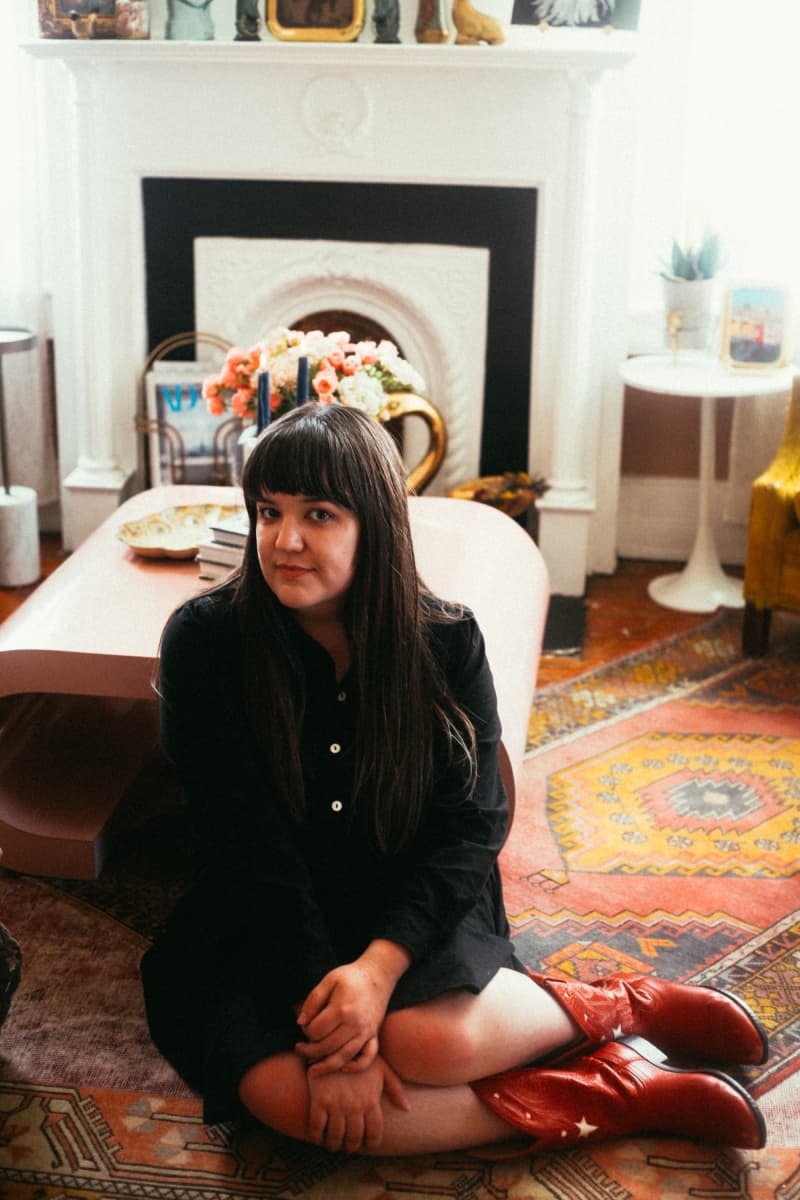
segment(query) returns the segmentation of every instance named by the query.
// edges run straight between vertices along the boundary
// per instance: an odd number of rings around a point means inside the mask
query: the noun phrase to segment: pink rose
[[[324,361],[324,367],[329,367],[337,370],[342,367],[345,357],[344,353],[341,349],[337,348],[329,352]]]
[[[313,386],[319,398],[324,399],[331,396],[336,389],[338,382],[338,378],[335,371],[324,368],[321,368],[315,375],[313,379]]]
[[[361,365],[361,361],[357,354],[351,354],[344,358],[341,368],[344,375],[351,376],[355,374]]]
[[[247,415],[252,397],[252,389],[246,388],[240,388],[234,392],[231,401],[231,408],[235,415],[242,418]]]

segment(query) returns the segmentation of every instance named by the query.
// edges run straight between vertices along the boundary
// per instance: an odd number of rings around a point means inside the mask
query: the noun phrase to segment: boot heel
[[[688,1075],[696,1074],[696,1068],[671,1064],[666,1061],[667,1057],[661,1050],[640,1036],[631,1036],[619,1040],[621,1044],[626,1045],[641,1057],[664,1071]],[[719,1079],[735,1091],[747,1105],[758,1126],[761,1139],[759,1148],[763,1148],[766,1141],[766,1127],[763,1115],[744,1087],[736,1079],[717,1069],[703,1067],[703,1074]]]

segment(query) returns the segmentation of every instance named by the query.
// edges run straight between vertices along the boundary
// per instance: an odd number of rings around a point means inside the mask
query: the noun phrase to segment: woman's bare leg
[[[400,1110],[385,1097],[382,1101],[384,1132],[381,1144],[373,1149],[363,1148],[360,1153],[371,1155],[412,1155],[475,1147],[517,1138],[518,1133],[482,1103],[468,1085],[441,1087],[406,1084],[409,1111]],[[261,1061],[247,1072],[240,1083],[239,1095],[246,1108],[263,1124],[276,1131],[299,1140],[307,1140],[309,1094],[305,1063],[293,1052],[285,1052]]]
[[[555,998],[525,974],[502,967],[482,992],[476,994],[453,990],[425,1003],[388,1014],[381,1031],[381,1052],[386,1060],[404,1080],[439,1086],[467,1083],[538,1059],[577,1040],[581,1033]]]

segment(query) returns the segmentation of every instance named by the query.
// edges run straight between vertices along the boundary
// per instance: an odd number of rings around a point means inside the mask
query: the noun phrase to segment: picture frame
[[[344,42],[356,40],[363,29],[366,13],[365,0],[266,0],[267,27],[274,37],[287,41],[313,41]]]
[[[47,38],[73,38],[77,37],[114,39],[117,35],[115,8],[114,0],[38,0],[39,26],[41,36]],[[70,14],[77,12],[78,16],[74,21]]]
[[[146,419],[142,431],[148,435],[148,462],[151,487],[179,482],[194,484],[227,482],[228,466],[224,434],[229,422],[210,413],[202,396],[203,379],[217,369],[217,364],[210,362],[177,362],[159,361],[148,371],[145,379]],[[236,422],[236,437],[241,423]]]
[[[782,285],[756,281],[742,281],[731,285],[726,292],[722,308],[720,357],[727,366],[753,370],[775,369],[783,366],[790,360],[789,333],[791,328],[789,316],[789,294]]]
[[[513,25],[539,26],[543,28],[564,29],[586,28],[632,30],[637,30],[642,0],[563,0],[514,0],[511,21]]]

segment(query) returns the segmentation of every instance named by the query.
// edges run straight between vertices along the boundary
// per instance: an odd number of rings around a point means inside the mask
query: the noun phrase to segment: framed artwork
[[[266,0],[267,26],[273,36],[282,40],[297,41],[353,41],[358,37],[363,27],[365,18],[365,0]]]
[[[745,368],[778,368],[789,360],[788,334],[790,329],[788,293],[783,287],[762,283],[738,283],[729,288],[724,299],[721,326],[721,359],[729,366]]]
[[[75,37],[116,38],[116,21],[114,0],[38,0],[39,22],[41,36],[51,38],[71,38]]]
[[[160,361],[147,373],[145,386],[147,418],[144,431],[148,433],[149,469],[151,486],[178,482],[195,484],[228,482],[220,476],[225,474],[225,448],[220,436],[226,423],[224,419],[210,414],[202,395],[202,380],[218,368],[214,363]]]
[[[641,0],[514,0],[511,24],[552,26],[559,28],[609,28],[633,30],[638,28]]]

